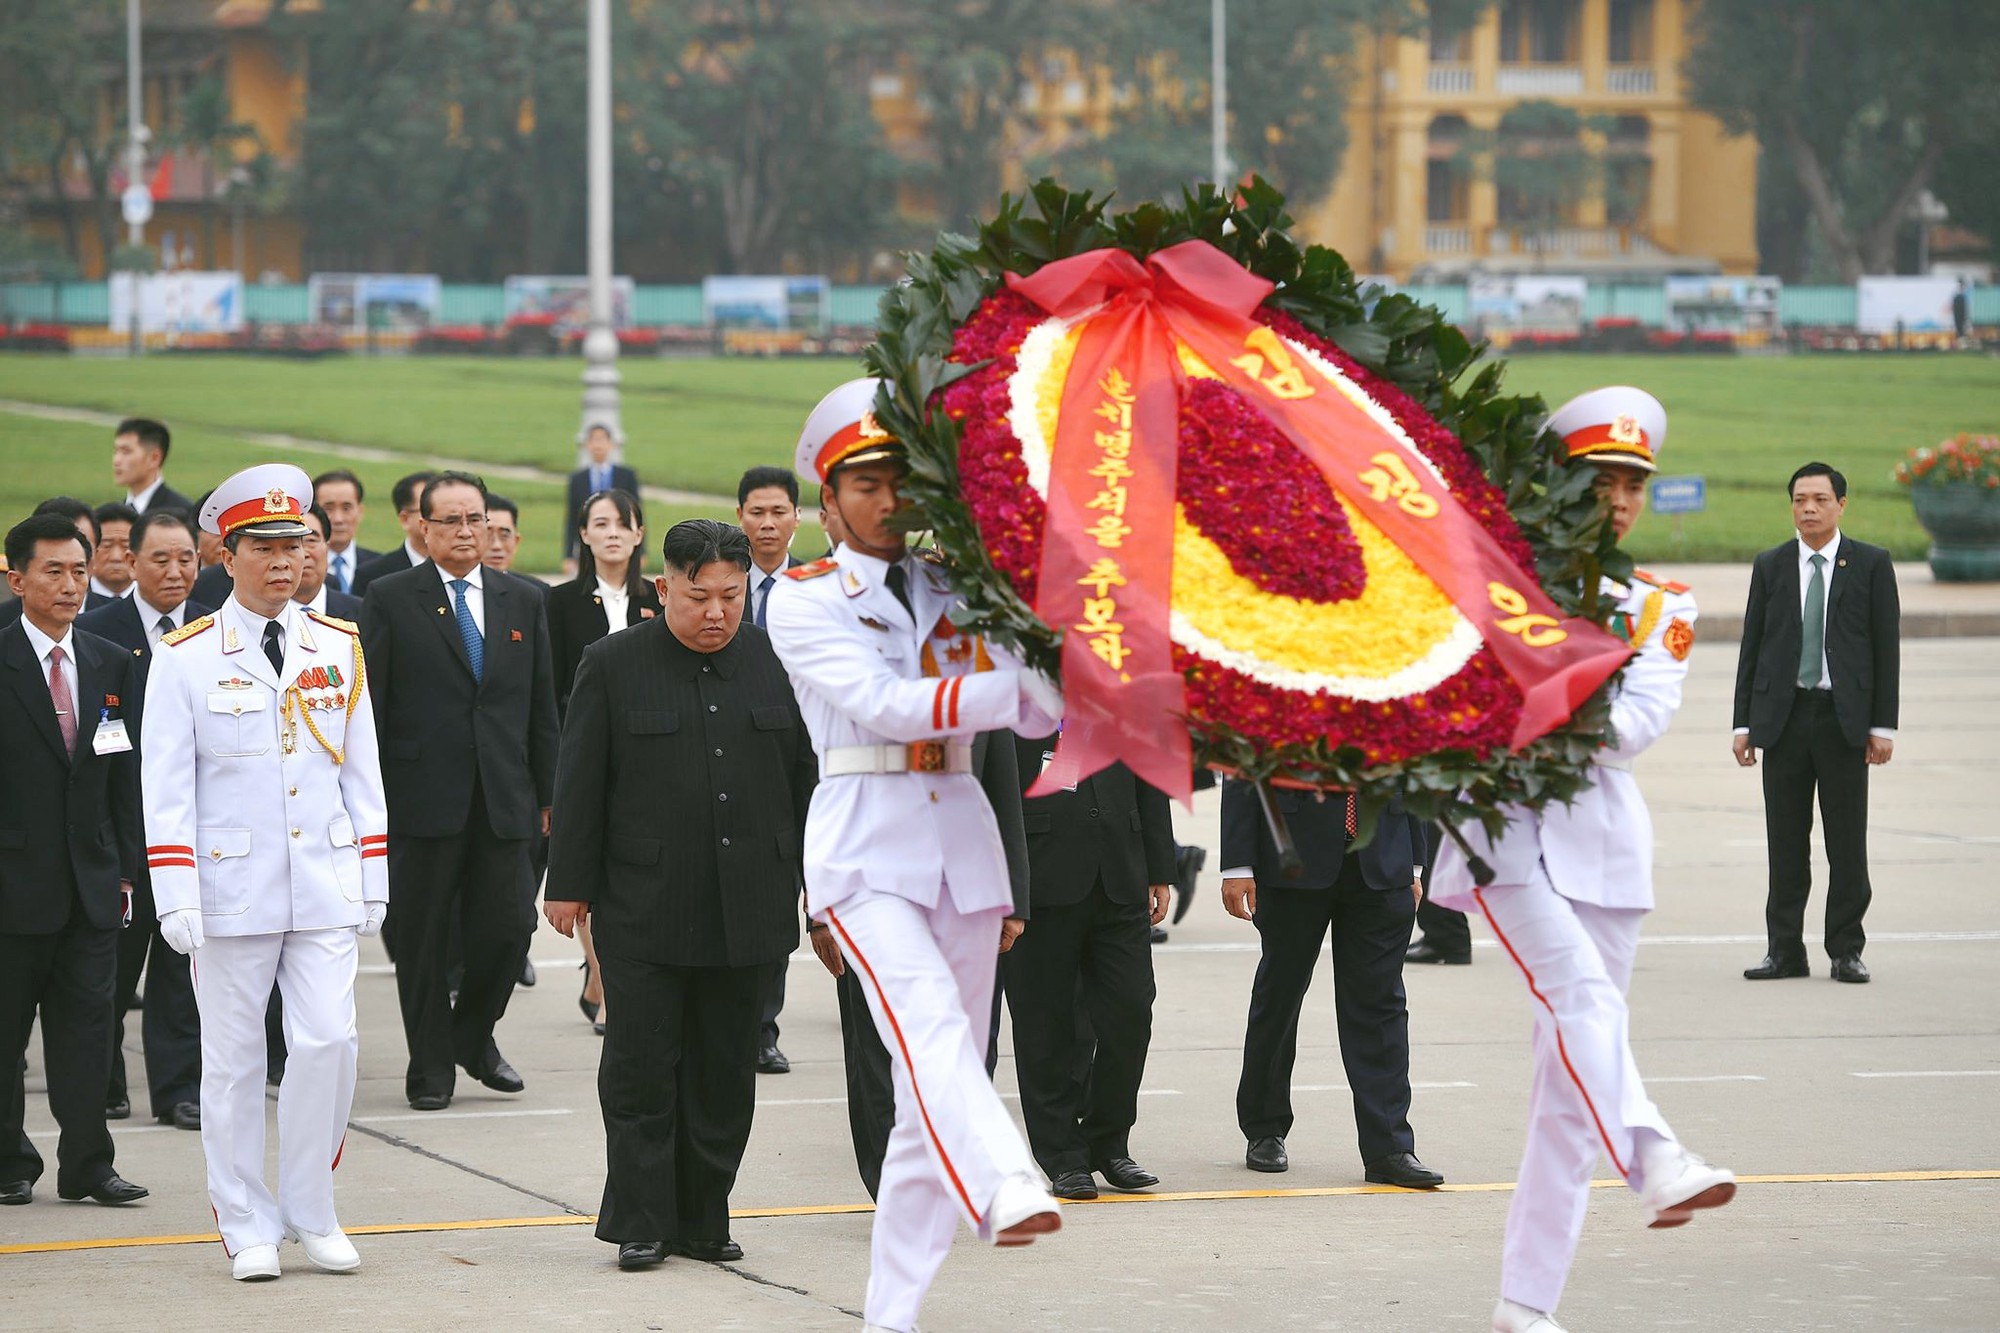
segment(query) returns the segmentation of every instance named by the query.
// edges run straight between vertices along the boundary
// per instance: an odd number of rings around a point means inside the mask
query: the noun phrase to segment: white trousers
[[[865,1305],[866,1323],[896,1330],[913,1329],[924,1296],[950,1248],[959,1218],[990,1242],[985,1213],[1003,1181],[1013,1175],[1039,1180],[1030,1150],[986,1073],[985,1058],[1003,909],[959,914],[946,885],[933,909],[893,896],[864,893],[821,915],[835,932],[848,967],[855,969],[892,1062],[897,1114],[882,1166],[871,1244],[871,1265]]]
[[[1626,997],[1644,912],[1574,902],[1556,893],[1538,863],[1533,884],[1479,889],[1477,898],[1504,951],[1527,985],[1534,1013],[1533,1068],[1527,1138],[1506,1228],[1501,1295],[1538,1311],[1554,1311],[1560,1301],[1587,1211],[1590,1183],[1600,1151],[1634,1192],[1643,1188],[1640,1160],[1657,1142],[1673,1143],[1672,1132],[1648,1096],[1631,1053]]]
[[[201,1129],[209,1194],[226,1253],[233,1256],[249,1246],[281,1243],[287,1229],[324,1235],[336,1228],[332,1174],[340,1155],[356,1083],[358,1044],[354,992],[358,952],[354,929],[344,928],[229,937],[209,935],[193,957],[193,974],[201,1027],[202,1058]],[[288,1055],[278,1100],[279,1188],[275,1198],[263,1180],[266,1133],[266,1010],[274,979],[281,994]]]

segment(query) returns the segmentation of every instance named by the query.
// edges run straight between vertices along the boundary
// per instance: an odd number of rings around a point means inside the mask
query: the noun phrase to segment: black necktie
[[[159,634],[163,637],[174,632],[176,628],[170,615],[162,615],[158,623]]]
[[[267,622],[263,635],[263,647],[265,655],[270,662],[275,673],[282,677],[284,668],[284,649],[282,640],[283,634],[280,625],[275,621]]]
[[[914,610],[906,587],[906,572],[900,564],[891,564],[888,569],[885,577],[886,585],[914,621]]]

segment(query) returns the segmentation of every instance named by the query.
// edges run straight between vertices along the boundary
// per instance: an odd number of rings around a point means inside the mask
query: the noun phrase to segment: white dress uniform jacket
[[[283,613],[285,668],[274,674],[261,644],[262,622],[231,598],[215,613],[160,641],[147,683],[142,754],[148,856],[158,913],[199,907],[207,936],[239,936],[361,926],[366,902],[388,901],[386,809],[358,628],[288,603]]]
[[[937,567],[917,557],[904,558],[912,616],[885,584],[888,563],[841,546],[830,559],[838,566],[827,572],[820,561],[794,568],[773,587],[767,619],[774,648],[786,667],[825,775],[827,752],[839,747],[905,744],[946,737],[968,744],[979,731],[1010,728],[1029,736],[1045,735],[1059,724],[1023,699],[1017,660],[954,627],[946,616],[957,600]],[[807,904],[813,914],[836,908],[866,888],[934,908],[949,865],[950,899],[961,913],[1013,908],[1013,899],[997,824],[977,777],[969,773],[894,773],[823,778],[814,792],[804,839]]]
[[[1641,575],[1630,589],[1606,579],[1605,588],[1630,626],[1630,639],[1638,650],[1614,691],[1611,708],[1616,743],[1599,753],[1593,783],[1569,805],[1552,804],[1539,814],[1525,809],[1509,809],[1509,823],[1499,839],[1492,841],[1476,823],[1461,826],[1469,845],[1494,868],[1496,885],[1530,884],[1538,858],[1555,890],[1570,901],[1611,908],[1650,911],[1654,905],[1652,882],[1653,840],[1650,816],[1632,769],[1633,760],[1664,735],[1680,705],[1697,610],[1694,599],[1682,585],[1653,583]],[[1432,901],[1458,911],[1477,911],[1471,875],[1454,841],[1445,839],[1431,885]]]

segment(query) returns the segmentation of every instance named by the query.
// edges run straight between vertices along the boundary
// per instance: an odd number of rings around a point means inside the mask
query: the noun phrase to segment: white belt
[[[1633,772],[1633,763],[1631,759],[1627,758],[1597,757],[1592,761],[1596,766],[1629,773]]]
[[[864,745],[833,747],[826,752],[820,769],[822,778],[863,774],[928,773],[971,773],[971,743],[934,739],[907,744]]]

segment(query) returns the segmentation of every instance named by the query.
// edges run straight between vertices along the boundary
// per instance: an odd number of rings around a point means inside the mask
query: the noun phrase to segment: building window
[[[1610,0],[1608,58],[1613,64],[1650,64],[1653,60],[1654,0]]]
[[[1468,124],[1462,116],[1449,115],[1436,117],[1429,127],[1427,139],[1426,188],[1426,220],[1433,223],[1464,222],[1469,216],[1470,164],[1463,153]]]
[[[1580,0],[1503,0],[1500,13],[1500,59],[1502,63],[1555,64],[1574,64],[1579,58]]]
[[[1624,227],[1644,227],[1649,221],[1650,190],[1652,182],[1652,163],[1649,151],[1650,126],[1645,116],[1620,116],[1612,125],[1606,140],[1605,204],[1606,220],[1610,225]]]
[[[1429,46],[1429,58],[1432,63],[1455,64],[1468,62],[1470,58],[1470,31],[1464,28],[1453,30],[1433,26],[1430,31]]]

